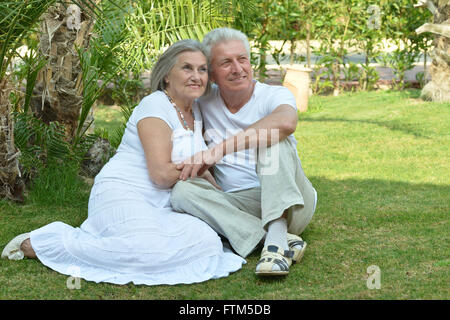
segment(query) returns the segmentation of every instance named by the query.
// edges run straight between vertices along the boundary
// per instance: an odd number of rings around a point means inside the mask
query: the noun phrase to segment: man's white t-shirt
[[[297,111],[296,104],[294,95],[286,87],[269,85],[256,81],[253,93],[249,101],[237,112],[233,114],[227,109],[216,85],[212,86],[211,93],[198,99],[199,106],[202,115],[205,132],[204,136],[209,149],[220,143],[224,140],[244,130],[259,120],[273,112],[277,107],[283,104],[291,105]],[[255,148],[253,148],[226,155],[214,168],[215,178],[217,182],[225,192],[230,192],[248,189],[260,186],[259,179],[256,173],[256,165]],[[288,138],[295,147],[297,143],[292,134]]]

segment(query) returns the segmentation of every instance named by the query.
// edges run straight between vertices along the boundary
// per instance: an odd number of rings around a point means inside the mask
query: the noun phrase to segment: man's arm
[[[243,131],[215,146],[217,148],[222,152],[223,156],[232,153],[255,147],[268,147],[283,140],[294,132],[295,132],[298,120],[297,111],[289,105],[284,104],[279,106],[271,113],[253,124]]]
[[[180,180],[185,180],[190,177],[193,178],[201,174],[207,169],[221,160],[225,155],[251,148],[260,147],[267,147],[282,141],[296,130],[298,119],[297,111],[291,106],[286,104],[281,104],[273,112],[253,124],[243,131],[223,141],[212,148],[196,154],[191,158],[176,167],[183,170],[180,175]]]

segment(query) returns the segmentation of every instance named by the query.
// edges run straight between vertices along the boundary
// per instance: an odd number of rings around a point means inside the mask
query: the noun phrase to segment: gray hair
[[[201,52],[207,57],[205,46],[201,43],[195,40],[189,39],[184,39],[186,40],[181,40],[173,44],[161,55],[156,63],[152,69],[150,82],[151,92],[157,91],[158,90],[162,91],[166,89],[167,85],[165,81],[165,78],[170,72],[176,63],[179,55],[184,52]],[[203,94],[207,94],[210,90],[210,82],[208,78],[205,93]]]
[[[218,28],[211,31],[204,37],[202,42],[206,49],[207,57],[210,62],[211,60],[211,51],[212,47],[222,42],[233,40],[238,40],[242,42],[247,52],[249,59],[250,57],[250,47],[248,39],[246,35],[242,32],[238,30],[224,27],[225,28]]]

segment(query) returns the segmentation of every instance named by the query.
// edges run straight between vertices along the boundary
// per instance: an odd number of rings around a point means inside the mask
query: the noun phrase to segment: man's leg
[[[297,152],[291,142],[286,139],[276,145],[266,149],[266,151],[258,157],[257,173],[261,184],[261,205],[263,226],[267,231],[269,223],[282,217],[286,210],[287,216],[288,232],[298,235],[302,233],[311,220],[314,213],[316,195],[315,190],[303,171],[300,161],[297,156]]]
[[[260,260],[256,268],[256,273],[262,275],[283,275],[288,274],[291,261],[299,261],[303,255],[306,244],[298,238],[288,241],[288,228],[291,233],[299,234],[304,230],[311,219],[314,212],[315,191],[312,185],[306,177],[299,161],[295,147],[286,139],[269,148],[260,150],[258,156],[257,171],[261,186],[261,195],[262,219],[263,227],[268,230]]]
[[[251,253],[264,236],[265,232],[261,225],[261,221],[259,217],[260,211],[260,206],[259,202],[260,194],[259,188],[246,190],[234,193],[226,193],[217,189],[204,179],[200,178],[196,178],[185,181],[179,181],[174,187],[171,194],[171,204],[174,210],[180,212],[185,212],[197,217],[209,224],[215,231],[227,238],[235,251],[244,258]]]

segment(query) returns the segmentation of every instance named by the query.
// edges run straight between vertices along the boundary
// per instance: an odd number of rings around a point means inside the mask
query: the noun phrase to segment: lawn
[[[295,136],[299,142],[298,149],[305,172],[318,191],[318,207],[313,219],[303,235],[308,247],[302,262],[292,267],[288,277],[277,279],[262,279],[255,276],[254,269],[259,258],[257,252],[251,255],[242,269],[228,277],[198,284],[169,286],[147,286],[100,284],[81,280],[81,289],[67,289],[67,276],[58,274],[34,260],[0,261],[0,299],[435,299],[450,299],[448,279],[450,275],[449,229],[450,175],[448,162],[450,141],[450,104],[425,102],[419,99],[419,90],[351,93],[336,97],[315,96],[310,100],[309,111],[300,115]],[[25,204],[20,205],[0,200],[0,243],[1,249],[13,237],[56,220],[78,227],[86,217],[89,187],[67,179],[72,188],[62,188],[55,201],[42,197],[42,186],[31,191]],[[120,113],[109,107],[98,107],[96,125],[110,130],[119,123],[114,116],[108,121],[113,112],[120,118]],[[367,285],[368,276],[373,276],[370,266],[378,267],[380,289],[369,289]],[[53,178],[47,184],[57,185],[59,179]]]

